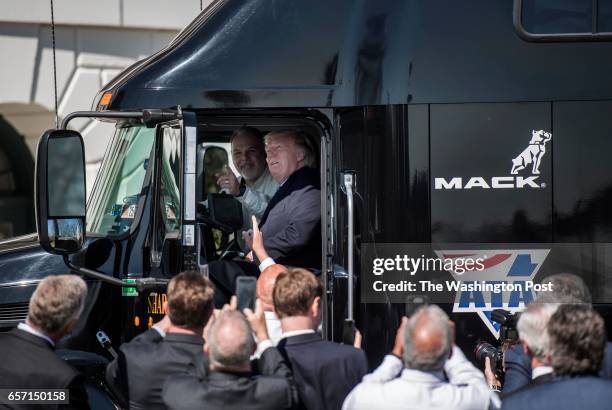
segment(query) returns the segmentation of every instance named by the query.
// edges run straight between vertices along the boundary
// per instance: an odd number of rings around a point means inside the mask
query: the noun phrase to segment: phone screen
[[[256,290],[256,278],[246,276],[242,276],[237,278],[236,286],[237,304],[238,310],[241,311],[245,308],[249,308],[253,311],[255,306]]]

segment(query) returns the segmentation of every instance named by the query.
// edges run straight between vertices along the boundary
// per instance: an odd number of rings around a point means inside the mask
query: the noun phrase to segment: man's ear
[[[78,320],[77,318],[73,318],[75,319],[71,319],[65,326],[65,333],[63,334],[68,334],[72,332]]]
[[[60,329],[60,331],[50,336],[52,339],[55,338],[58,340],[71,333],[76,325],[78,318],[74,318],[70,320]]]
[[[305,158],[305,153],[303,149],[298,149],[296,154],[298,162],[303,162]]]
[[[320,304],[321,298],[318,296],[316,296],[313,301],[312,305],[311,306],[311,316],[315,318],[319,316],[320,310]]]
[[[162,304],[163,313],[167,315],[168,313],[168,302],[167,301]]]
[[[530,355],[529,347],[524,341],[522,344],[523,352],[528,355]]]

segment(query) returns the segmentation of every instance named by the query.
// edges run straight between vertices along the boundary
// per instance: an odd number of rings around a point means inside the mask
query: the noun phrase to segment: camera
[[[484,363],[486,357],[489,357],[491,365],[492,370],[498,380],[502,380],[504,374],[503,369],[503,354],[502,350],[495,347],[489,343],[483,341],[483,342],[478,343],[475,349],[475,355],[478,361]]]
[[[477,360],[484,364],[486,356],[490,358],[491,369],[499,380],[503,380],[504,373],[503,366],[503,362],[504,352],[510,347],[518,342],[518,332],[516,326],[521,313],[514,313],[501,309],[494,309],[491,314],[491,319],[500,325],[499,337],[498,339],[499,347],[495,347],[489,343],[483,341],[477,344],[474,351]]]

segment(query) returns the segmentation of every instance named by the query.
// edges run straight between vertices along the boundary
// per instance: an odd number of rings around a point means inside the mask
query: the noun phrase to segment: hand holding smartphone
[[[255,308],[256,290],[256,278],[248,276],[241,276],[237,278],[236,287],[237,303],[237,307],[238,311],[242,312],[246,308],[250,308],[253,312]]]

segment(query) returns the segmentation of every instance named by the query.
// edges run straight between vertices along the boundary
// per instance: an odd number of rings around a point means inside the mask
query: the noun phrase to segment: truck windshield
[[[154,140],[154,129],[141,126],[130,126],[118,128],[108,148],[92,191],[87,210],[87,231],[107,235],[117,235],[128,232],[133,222],[146,171],[149,165],[149,160]]]

